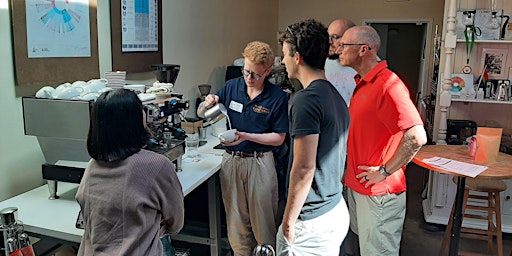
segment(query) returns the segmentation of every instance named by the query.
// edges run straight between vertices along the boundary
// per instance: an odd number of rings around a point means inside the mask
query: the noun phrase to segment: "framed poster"
[[[508,49],[483,48],[481,58],[481,64],[482,70],[484,67],[488,74],[489,79],[507,79],[508,77],[506,64],[507,62]]]
[[[110,0],[111,28],[112,69],[113,70],[121,70],[129,73],[152,72],[152,64],[162,64],[163,59],[162,42],[162,0]],[[133,18],[133,22],[128,22],[130,16]],[[152,29],[145,29],[142,27],[152,27]],[[123,37],[124,29],[127,34]],[[141,39],[139,42],[135,38]],[[126,49],[134,49],[132,51]]]
[[[53,85],[80,80],[86,81],[91,79],[100,77],[99,66],[97,20],[97,0],[78,1],[80,0],[58,1],[28,0],[11,1],[12,37],[14,51],[15,73],[15,82],[16,86],[37,87],[48,85]]]

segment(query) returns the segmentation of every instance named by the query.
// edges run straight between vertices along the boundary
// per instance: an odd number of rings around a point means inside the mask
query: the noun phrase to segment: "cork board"
[[[27,40],[26,7],[25,0],[11,0],[12,40],[13,40],[15,72],[15,84],[18,86],[36,86],[53,85],[80,80],[86,81],[91,79],[100,77],[99,70],[98,43],[97,22],[97,0],[89,0],[90,39],[91,45],[91,57],[42,58],[28,58]]]
[[[139,73],[152,71],[151,65],[156,64],[162,64],[162,1],[158,0],[158,52],[122,52],[121,4],[121,0],[111,0],[111,6],[110,10],[111,14],[111,30],[112,52],[112,70],[120,70],[125,71],[128,73]]]

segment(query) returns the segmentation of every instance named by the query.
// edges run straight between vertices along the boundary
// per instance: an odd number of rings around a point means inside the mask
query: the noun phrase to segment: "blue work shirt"
[[[229,80],[217,94],[219,97],[219,103],[225,104],[232,128],[242,132],[255,133],[259,134],[268,133],[287,133],[289,128],[288,115],[288,98],[285,92],[273,84],[267,81],[264,82],[264,89],[259,95],[250,101],[247,91],[247,87],[244,78],[238,78]],[[227,147],[230,151],[256,152],[265,152],[273,150],[275,146],[264,145],[250,141],[244,141],[238,145]]]

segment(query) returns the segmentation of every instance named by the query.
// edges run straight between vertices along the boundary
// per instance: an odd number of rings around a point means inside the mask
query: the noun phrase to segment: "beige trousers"
[[[348,188],[348,198],[350,217],[350,227],[353,232],[358,235],[361,255],[366,256],[380,255],[395,256],[399,256],[400,243],[406,211],[406,193],[394,194],[387,194],[376,196],[369,196],[360,194]]]
[[[272,152],[265,152],[261,158],[253,157],[241,158],[224,152],[220,174],[222,197],[226,213],[228,237],[231,246],[236,256],[247,256],[251,255],[252,251],[257,244],[271,244],[275,249],[275,242],[277,229],[275,221],[277,210],[278,197],[277,182],[277,176]]]

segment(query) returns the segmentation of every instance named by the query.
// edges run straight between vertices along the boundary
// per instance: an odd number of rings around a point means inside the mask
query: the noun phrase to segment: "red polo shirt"
[[[356,168],[359,166],[379,166],[388,162],[395,153],[402,138],[404,131],[414,126],[423,124],[420,116],[410,97],[408,89],[398,76],[388,69],[386,61],[381,61],[364,77],[358,81],[349,108],[351,120],[347,145],[348,149],[347,168],[345,175],[345,182],[348,187],[361,194],[368,195],[380,195],[388,193],[398,193],[406,190],[405,173],[405,166],[388,177],[383,181],[366,188],[355,176],[363,171]]]

